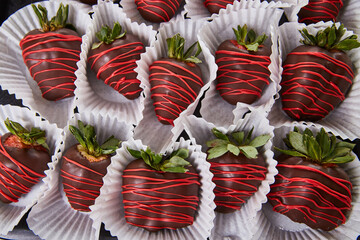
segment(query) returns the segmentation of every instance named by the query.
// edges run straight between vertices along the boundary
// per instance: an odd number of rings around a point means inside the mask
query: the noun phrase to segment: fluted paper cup
[[[51,160],[48,164],[49,169],[44,172],[46,176],[38,183],[33,186],[30,192],[22,196],[19,200],[20,201],[7,204],[0,202],[0,235],[5,235],[15,227],[21,219],[33,205],[37,203],[38,199],[42,196],[47,187],[45,183],[49,179],[49,174],[54,168],[54,166],[57,162],[55,155],[61,148],[62,129],[57,128],[56,124],[51,124],[46,120],[42,119],[40,116],[36,116],[36,113],[26,108],[22,108],[14,106],[6,105],[4,106],[0,106],[0,134],[3,135],[10,131],[8,131],[3,122],[8,118],[13,121],[20,123],[21,125],[29,130],[33,127],[37,127],[46,132],[47,143],[50,149]]]
[[[194,239],[207,239],[213,226],[213,220],[215,216],[213,210],[216,206],[213,202],[214,196],[213,191],[214,185],[211,181],[212,175],[209,170],[210,164],[205,161],[205,154],[200,151],[200,146],[191,144],[189,140],[185,141],[182,137],[179,142],[174,143],[166,150],[170,153],[180,148],[184,148],[189,149],[189,158],[187,159],[195,168],[200,177],[199,203],[193,224],[192,225],[174,230],[165,229],[157,232],[150,232],[138,227],[126,223],[124,215],[124,206],[122,200],[122,179],[123,171],[128,164],[135,159],[128,153],[127,148],[139,150],[148,148],[139,140],[130,140],[124,143],[117,153],[108,169],[108,174],[104,179],[104,184],[101,190],[100,196],[91,208],[92,210],[91,216],[95,224],[104,223],[105,229],[109,230],[112,235],[120,239],[138,240],[139,239],[159,240]]]
[[[68,125],[64,130],[64,136],[61,140],[63,141],[63,148],[54,155],[58,161],[49,175],[49,178],[46,182],[48,189],[45,193],[39,200],[38,204],[32,208],[28,216],[27,221],[29,228],[43,239],[59,240],[66,239],[80,240],[99,239],[100,224],[94,226],[89,214],[91,213],[74,210],[70,205],[64,192],[60,174],[61,158],[67,149],[77,143],[74,137],[70,132]],[[97,134],[97,141],[101,144],[112,135],[118,139],[124,141],[131,137],[132,133],[132,129],[131,125],[121,122],[116,119],[96,114],[88,113],[90,114],[77,114],[69,121],[69,125],[77,126],[77,119],[87,124],[93,125]]]
[[[22,56],[22,52],[18,42],[31,30],[41,28],[37,17],[30,4],[12,14],[0,27],[0,84],[2,88],[8,90],[10,94],[15,94],[15,97],[22,100],[23,104],[33,110],[38,112],[50,122],[58,124],[61,128],[65,126],[69,118],[73,113],[73,97],[61,100],[55,102],[44,99],[37,84],[30,75],[29,71],[24,62]],[[74,3],[69,2],[69,15],[68,22],[73,24],[76,28],[79,35],[82,36],[85,32],[90,19],[88,12],[90,8],[87,4]],[[39,3],[47,9],[49,18],[54,16],[58,10],[60,2],[44,2]]]
[[[97,79],[96,75],[88,63],[88,54],[91,48],[92,44],[98,41],[95,35],[100,30],[103,25],[107,25],[112,28],[114,23],[118,22],[127,33],[136,35],[146,47],[150,46],[155,39],[156,31],[153,30],[151,26],[141,25],[130,21],[119,6],[110,2],[100,2],[92,8],[94,9],[93,19],[83,39],[81,58],[78,64],[79,68],[76,72],[77,80],[75,83],[77,87],[75,91],[76,99],[75,103],[80,112],[91,112],[98,113],[104,116],[109,115],[134,124],[140,121],[142,117],[143,103],[144,98],[142,93],[138,98],[131,100],[128,99],[111,87],[107,85],[101,80]]]

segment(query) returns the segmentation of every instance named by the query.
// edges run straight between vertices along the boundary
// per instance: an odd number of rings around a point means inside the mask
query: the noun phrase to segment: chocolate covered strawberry
[[[331,27],[318,31],[315,36],[311,34],[305,29],[300,31],[304,39],[300,41],[304,44],[292,50],[287,56],[283,64],[283,69],[280,95],[281,93],[282,108],[288,116],[296,120],[316,121],[325,117],[337,106],[345,99],[347,93],[352,85],[354,74],[353,64],[351,60],[344,51],[359,47],[360,43],[356,40],[358,36],[354,35],[344,38],[343,37],[346,31],[343,25],[336,27],[334,23]]]
[[[305,224],[314,229],[321,229],[327,231],[333,230],[340,225],[345,223],[347,217],[351,209],[352,189],[352,185],[347,174],[338,164],[344,163],[352,161],[355,157],[350,153],[355,144],[337,141],[334,135],[328,135],[323,128],[315,135],[307,128],[302,134],[296,129],[289,133],[284,141],[290,150],[280,150],[283,154],[277,158],[278,163],[277,168],[279,173],[275,177],[275,183],[269,187],[272,189],[268,195],[269,202],[273,205],[273,210],[287,216],[293,221]]]
[[[42,93],[42,97],[48,100],[55,101],[74,96],[74,91],[75,87],[74,82],[76,78],[74,73],[78,69],[76,64],[80,59],[80,51],[81,39],[74,29],[67,21],[69,9],[67,5],[60,4],[57,14],[50,20],[48,20],[47,11],[44,7],[32,5],[33,8],[40,21],[41,29],[35,29],[26,34],[20,42],[20,46],[22,50],[23,59],[30,72],[30,74],[37,83]]]
[[[216,79],[217,83],[216,88],[219,92],[222,98],[231,104],[235,105],[239,102],[250,104],[256,101],[262,96],[262,92],[265,86],[269,84],[270,72],[268,68],[271,62],[270,58],[271,50],[263,44],[267,37],[265,34],[257,36],[253,29],[248,31],[246,23],[242,28],[239,24],[237,30],[233,29],[236,39],[237,40],[226,40],[220,44],[215,54],[216,63],[218,66],[217,77]]]
[[[154,61],[149,68],[150,73],[149,77],[151,96],[157,117],[160,122],[164,124],[169,124],[173,125],[173,121],[193,102],[194,102],[199,93],[201,88],[204,84],[202,80],[202,75],[200,67],[196,64],[202,62],[197,57],[202,51],[197,41],[184,53],[185,39],[180,36],[180,34],[176,34],[171,38],[167,38],[168,52],[168,58],[164,58]],[[197,45],[198,49],[194,56],[190,56]]]
[[[158,231],[164,229],[175,229],[185,227],[193,224],[194,219],[199,202],[199,186],[200,188],[199,176],[194,167],[184,159],[188,158],[189,152],[187,149],[179,149],[167,157],[160,154],[156,154],[148,148],[140,151],[129,149],[127,150],[137,159],[129,163],[124,170],[122,178],[123,181],[122,192],[126,222],[129,224],[140,227],[152,232]]]
[[[5,203],[17,202],[20,197],[30,192],[32,187],[40,181],[45,176],[44,171],[48,169],[48,163],[52,160],[46,142],[45,132],[38,128],[32,127],[30,131],[26,129],[18,123],[7,119],[4,122],[9,132],[0,137],[0,200]]]
[[[341,0],[309,0],[308,4],[300,9],[299,13],[298,14],[298,22],[307,24],[316,23],[322,21],[326,22],[329,21],[335,21],[337,16],[338,16],[340,10],[343,6],[343,1]]]
[[[119,146],[120,141],[112,136],[108,138],[100,147],[97,141],[94,127],[90,125],[85,125],[79,119],[78,124],[78,128],[72,125],[69,127],[70,131],[80,143],[72,146],[66,150],[62,157],[61,170],[61,174],[64,191],[72,208],[76,210],[87,212],[90,211],[89,206],[93,205],[95,200],[99,194],[103,183],[103,178],[107,172],[107,168],[110,163],[111,154],[113,154]]]
[[[228,4],[233,4],[234,0],[204,0],[204,5],[208,10],[210,13],[214,13],[218,14],[221,9],[225,9]]]
[[[112,29],[108,26],[103,26],[100,31],[95,34],[99,42],[94,43],[89,53],[88,60],[92,68],[96,73],[98,79],[102,79],[107,85],[109,85],[129,99],[134,99],[138,97],[142,90],[140,87],[140,80],[137,79],[137,74],[134,70],[137,66],[136,61],[140,59],[140,54],[145,51],[145,47],[138,37],[130,33],[122,32],[122,26],[116,21]]]
[[[179,8],[183,1],[184,0],[135,0],[135,3],[140,14],[145,20],[156,23],[164,22],[168,22],[175,14],[176,12]]]
[[[267,171],[267,165],[263,156],[258,154],[257,148],[266,144],[271,135],[261,135],[252,139],[252,133],[253,129],[246,134],[243,132],[235,132],[230,135],[226,135],[215,128],[211,130],[217,138],[207,142],[208,149],[207,152],[207,159],[211,165],[210,170],[214,175],[212,180],[216,185],[214,190],[216,207],[215,211],[223,213],[229,213],[240,209],[245,202],[255,193],[263,180],[265,179]]]

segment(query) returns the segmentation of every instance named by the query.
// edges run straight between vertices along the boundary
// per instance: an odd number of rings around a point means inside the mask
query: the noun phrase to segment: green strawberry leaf
[[[201,60],[196,57],[201,53],[201,49],[200,45],[196,42],[190,46],[190,47],[184,54],[185,40],[179,33],[170,38],[166,39],[167,44],[168,48],[168,57],[176,59],[180,61],[194,63],[194,64],[201,63]],[[191,56],[195,49],[197,46],[197,50],[195,54]]]
[[[245,133],[243,132],[233,132],[231,135],[239,145],[242,144],[245,136]]]
[[[238,156],[240,154],[240,150],[239,147],[236,146],[232,144],[228,144],[227,146],[227,150],[236,156]]]
[[[306,147],[306,143],[305,145],[304,142],[303,135],[301,133],[295,132],[290,132],[288,135],[289,140],[293,148],[301,153],[306,154],[308,154]]]
[[[228,151],[227,146],[228,145],[224,145],[220,146],[208,149],[208,157],[206,158],[211,159],[216,158],[221,156],[223,155]]]
[[[141,151],[136,150],[132,149],[131,150],[128,146],[127,150],[133,157],[137,159],[141,159]]]
[[[270,135],[262,135],[255,137],[249,144],[250,146],[255,147],[255,148],[260,147],[266,144],[271,137]]]
[[[239,146],[239,148],[244,155],[248,158],[253,159],[251,158],[256,158],[258,153],[257,149],[255,147],[249,146]]]

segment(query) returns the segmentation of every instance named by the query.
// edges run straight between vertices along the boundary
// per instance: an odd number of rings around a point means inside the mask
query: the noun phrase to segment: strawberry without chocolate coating
[[[271,62],[270,57],[271,52],[269,48],[263,45],[263,43],[267,37],[264,33],[264,35],[257,36],[253,30],[247,30],[247,24],[242,27],[239,25],[237,30],[233,29],[237,40],[226,40],[220,44],[215,54],[216,64],[218,65],[217,78],[216,77],[217,83],[216,88],[219,92],[222,98],[232,105],[235,105],[239,102],[250,104],[256,101],[262,96],[262,92],[265,86],[269,84],[269,80],[270,72],[268,68]]]
[[[265,179],[267,171],[267,165],[263,156],[258,154],[257,148],[266,144],[271,135],[261,135],[251,140],[252,130],[245,136],[245,132],[235,132],[230,135],[225,135],[215,128],[211,131],[218,138],[207,142],[208,149],[207,152],[208,156],[207,159],[211,165],[210,170],[214,175],[212,180],[216,185],[214,190],[216,207],[215,211],[223,213],[229,213],[240,209],[245,202],[255,193],[263,180]]]
[[[269,187],[272,189],[268,195],[269,202],[273,205],[273,210],[287,216],[293,221],[305,224],[314,229],[321,229],[325,231],[329,231],[334,229],[340,225],[345,223],[348,215],[351,209],[352,193],[352,185],[347,174],[338,164],[345,163],[353,160],[355,158],[351,154],[351,150],[355,145],[345,142],[337,142],[335,135],[329,136],[323,128],[316,136],[307,128],[302,134],[296,129],[292,132],[290,132],[284,140],[289,148],[289,150],[276,149],[283,153],[277,159],[278,163],[277,168],[279,172],[275,177],[275,183]]]
[[[47,10],[40,5],[36,6],[32,5],[33,8],[40,21],[41,29],[35,29],[26,34],[20,42],[20,46],[22,50],[23,59],[30,72],[30,74],[37,83],[42,93],[43,98],[51,101],[55,101],[74,96],[74,91],[75,87],[74,82],[76,78],[74,73],[78,69],[76,64],[80,59],[80,53],[81,37],[73,30],[73,26],[67,24],[68,12],[68,7],[61,4],[57,13],[49,22],[47,15]]]
[[[5,122],[6,127],[10,132],[1,136],[0,145],[0,200],[5,203],[17,202],[20,197],[31,191],[31,187],[39,182],[45,176],[44,171],[48,169],[48,163],[52,160],[46,143],[45,132],[37,128],[33,128],[29,131],[21,126],[20,124],[7,119]]]
[[[359,47],[360,43],[356,40],[357,36],[353,35],[343,39],[342,38],[346,30],[342,24],[338,28],[334,25],[318,32],[315,37],[308,33],[306,29],[300,31],[304,39],[301,41],[304,45],[299,46],[290,52],[287,56],[283,64],[283,69],[280,94],[282,103],[282,108],[288,116],[296,120],[313,121],[317,121],[325,117],[343,101],[352,84],[354,76],[353,66],[351,60],[344,51]]]
[[[185,160],[190,152],[186,149],[179,149],[173,153],[167,158],[159,154],[155,154],[148,148],[140,151],[129,149],[127,150],[137,159],[129,163],[125,169],[123,175],[122,193],[126,220],[129,224],[140,227],[152,232],[158,231],[164,229],[175,229],[185,227],[193,224],[194,219],[199,202],[199,186],[200,188],[199,176],[194,167],[191,166],[189,162]]]
[[[149,68],[150,73],[149,77],[151,96],[157,117],[160,122],[164,124],[169,124],[173,125],[173,122],[197,97],[203,84],[201,69],[197,64],[202,62],[197,57],[201,51],[200,45],[196,42],[184,53],[184,49],[185,39],[178,34],[167,39],[168,49],[168,58],[163,58],[155,61]],[[190,56],[196,46],[197,43],[198,49],[194,56]]]
[[[119,23],[115,23],[112,29],[107,26],[103,26],[99,32],[95,34],[100,42],[94,43],[92,48],[89,53],[88,60],[92,68],[97,74],[97,78],[102,80],[124,96],[129,99],[134,99],[138,97],[142,90],[140,87],[140,82],[137,78],[137,74],[134,70],[137,66],[136,61],[140,59],[140,54],[144,52],[145,50],[143,43],[134,35],[125,32],[121,33],[122,29]]]
[[[107,172],[107,168],[110,163],[111,154],[113,154],[119,146],[120,141],[113,137],[113,136],[108,139],[100,146],[98,145],[94,127],[90,125],[84,125],[79,119],[78,124],[79,129],[74,126],[70,126],[70,131],[80,143],[70,147],[64,154],[62,158],[61,171],[62,182],[64,190],[70,204],[73,209],[86,212],[90,211],[89,206],[93,205],[96,198],[100,193],[100,189],[103,184],[103,178]]]

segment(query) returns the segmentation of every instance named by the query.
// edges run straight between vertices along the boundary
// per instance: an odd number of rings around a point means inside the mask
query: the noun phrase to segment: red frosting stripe
[[[25,36],[20,42],[20,46],[23,51],[23,60],[28,67],[31,75],[38,84],[42,92],[43,97],[47,99],[52,97],[47,96],[50,92],[57,91],[61,92],[59,96],[55,99],[48,99],[51,100],[59,100],[73,95],[73,92],[75,87],[74,82],[76,78],[74,73],[76,70],[76,63],[80,58],[80,49],[74,49],[66,48],[65,44],[72,45],[76,45],[80,46],[82,38],[74,35],[67,35],[51,32],[41,33],[37,34],[30,34]]]
[[[183,195],[173,190],[183,186],[200,185],[198,181],[199,175],[196,173],[189,173],[189,172],[182,174],[187,176],[183,178],[163,179],[154,178],[157,174],[162,172],[150,169],[138,168],[134,168],[132,169],[125,169],[123,177],[130,180],[134,179],[135,180],[133,184],[123,184],[123,189],[122,193],[124,198],[125,218],[130,220],[129,223],[136,226],[157,229],[162,229],[166,228],[175,229],[168,226],[166,227],[160,227],[164,224],[160,222],[169,223],[177,223],[189,225],[193,223],[194,219],[194,216],[189,215],[181,209],[191,209],[196,210],[198,205],[199,199],[197,195]],[[136,218],[150,220],[154,221],[152,226],[132,223],[130,219],[138,219]],[[154,177],[142,175],[143,172],[154,173]],[[133,200],[125,200],[126,199],[135,199]]]
[[[21,195],[30,192],[31,188],[30,186],[32,186],[40,181],[41,178],[45,177],[45,175],[41,173],[37,173],[19,162],[10,155],[6,150],[2,142],[0,136],[0,154],[7,158],[13,164],[18,168],[18,172],[12,169],[2,162],[0,162],[0,184],[9,191],[10,195],[0,190],[0,193],[3,197],[12,202],[17,202]],[[28,182],[28,187],[26,184]]]
[[[135,0],[135,4],[137,5],[137,10],[144,12],[148,15],[154,15],[156,19],[161,19],[162,22],[166,22],[170,20],[175,14],[175,13],[180,6],[181,1],[183,0]]]

